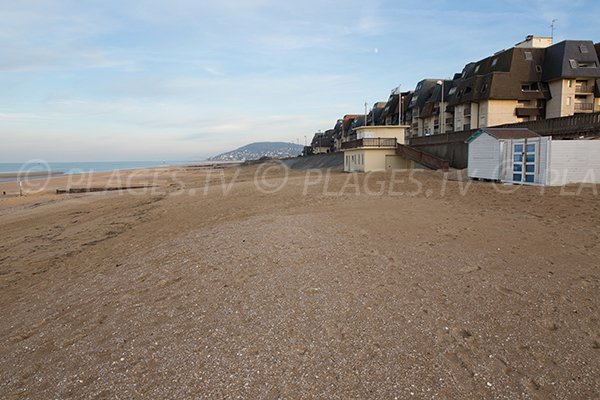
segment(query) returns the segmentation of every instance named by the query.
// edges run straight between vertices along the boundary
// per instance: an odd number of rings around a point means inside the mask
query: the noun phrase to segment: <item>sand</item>
[[[455,172],[448,181],[439,172],[356,174],[290,171],[268,164],[237,169],[177,168],[128,172],[136,184],[154,184],[152,189],[57,196],[55,189],[68,187],[69,176],[52,178],[43,193],[0,197],[0,355],[0,393],[3,398],[354,398],[595,398],[600,392],[600,204],[596,187],[536,188],[462,182]],[[89,185],[114,184],[107,173],[92,176]],[[14,187],[0,183],[0,189],[14,194]]]

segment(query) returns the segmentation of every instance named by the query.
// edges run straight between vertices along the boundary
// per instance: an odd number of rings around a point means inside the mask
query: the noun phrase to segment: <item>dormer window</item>
[[[569,59],[569,63],[572,69],[576,69],[578,66],[578,65],[577,61],[573,59]]]
[[[448,95],[454,95],[452,94],[456,93],[456,87],[452,87],[452,89],[451,87],[448,93]]]
[[[578,68],[596,68],[597,66],[596,62],[595,61],[592,61],[588,62],[578,62],[577,65]]]
[[[532,61],[533,60],[533,56],[532,52],[528,51],[525,51],[524,54],[525,60],[530,61]]]
[[[475,68],[474,72],[475,74],[478,73],[480,69],[480,65],[477,65]]]
[[[580,46],[579,44],[579,49],[581,53],[585,54],[588,53],[588,49],[586,45],[582,44]]]
[[[498,62],[498,58],[494,58],[492,61],[491,65],[492,67],[496,66],[497,62]]]

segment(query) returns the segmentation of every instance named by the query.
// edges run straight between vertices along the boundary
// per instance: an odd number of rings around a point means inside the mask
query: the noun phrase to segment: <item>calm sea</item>
[[[76,174],[130,169],[145,168],[179,165],[186,164],[200,164],[204,162],[180,161],[133,161],[111,162],[52,162],[48,163],[41,161],[35,161],[24,163],[0,163],[0,174],[8,174],[40,172],[48,172],[68,174]],[[4,177],[0,176],[0,181],[13,181],[17,178],[11,177]]]

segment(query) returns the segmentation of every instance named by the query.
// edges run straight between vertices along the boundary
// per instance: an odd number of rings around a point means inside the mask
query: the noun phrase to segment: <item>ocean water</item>
[[[109,171],[129,169],[144,168],[177,165],[185,164],[187,162],[181,161],[130,161],[108,162],[54,162],[33,161],[25,163],[0,163],[0,174],[5,173],[34,172],[56,172],[65,174],[84,173]],[[187,163],[193,163],[189,161]]]
[[[17,179],[14,177],[1,177],[2,174],[32,173],[47,172],[67,174],[76,174],[100,172],[120,170],[169,166],[187,164],[197,164],[203,162],[179,161],[131,161],[109,162],[48,162],[38,160],[25,163],[0,163],[0,181],[12,181]]]

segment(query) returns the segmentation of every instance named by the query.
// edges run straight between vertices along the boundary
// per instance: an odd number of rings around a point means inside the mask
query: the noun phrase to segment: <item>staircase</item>
[[[400,155],[404,157],[420,164],[426,167],[431,169],[436,170],[440,169],[446,171],[449,167],[449,162],[445,160],[430,154],[402,144],[397,144],[396,149],[396,154]]]

